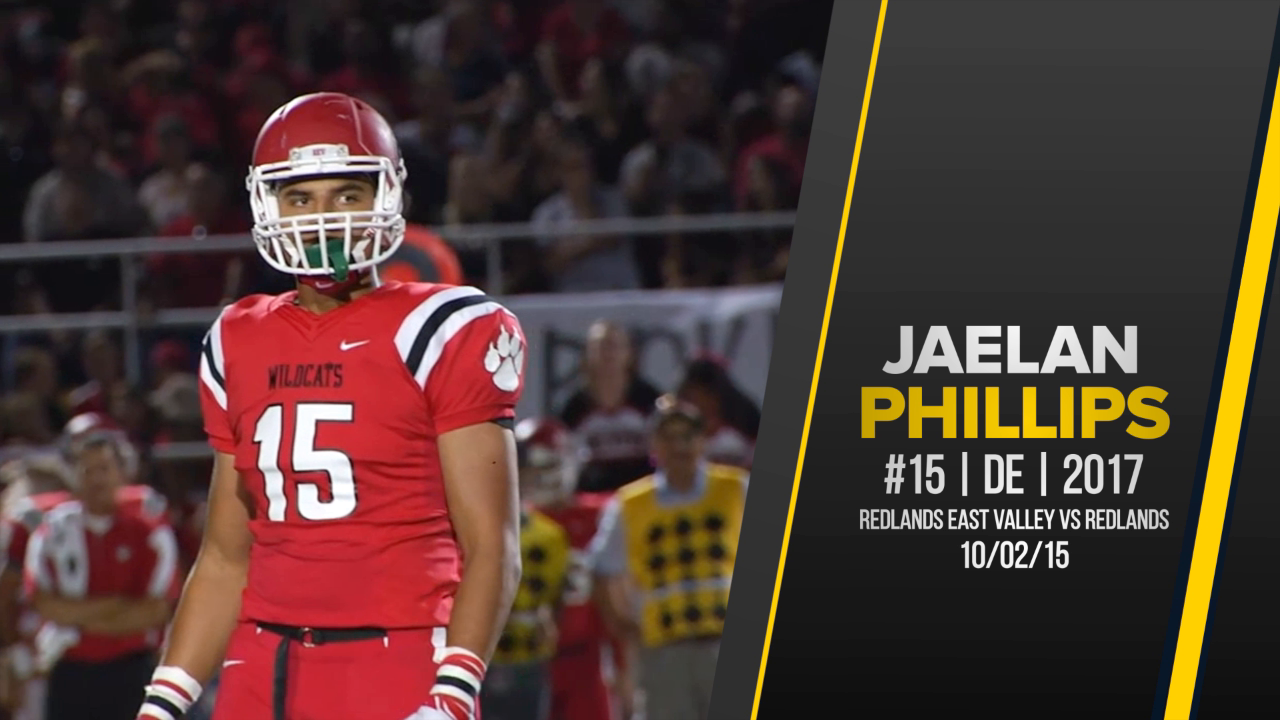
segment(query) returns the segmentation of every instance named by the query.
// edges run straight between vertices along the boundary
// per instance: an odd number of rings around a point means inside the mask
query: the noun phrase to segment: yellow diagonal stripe
[[[848,221],[857,168],[862,148],[872,89],[885,21],[888,0],[881,0],[876,30],[847,185],[842,217],[832,270],[801,439],[779,561],[755,692],[751,720],[757,718],[782,581],[793,523],[799,488],[820,374]]]
[[[1231,331],[1219,405],[1211,444],[1210,455],[1165,712],[1164,720],[1189,720],[1191,711],[1231,484],[1268,279],[1277,223],[1280,213],[1280,94],[1273,91],[1272,103],[1238,296]]]

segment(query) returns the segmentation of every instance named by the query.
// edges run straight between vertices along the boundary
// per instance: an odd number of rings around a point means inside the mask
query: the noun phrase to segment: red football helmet
[[[276,270],[303,277],[330,276],[345,283],[349,271],[365,271],[388,259],[404,240],[403,193],[406,172],[394,133],[384,118],[367,103],[340,93],[325,92],[299,96],[279,108],[265,122],[256,141],[252,164],[246,182],[254,219],[253,237],[262,256]],[[327,175],[369,175],[377,190],[373,210],[360,212],[321,212],[282,218],[276,192],[284,182]]]
[[[103,437],[111,439],[116,445],[127,478],[135,480],[138,469],[138,458],[136,450],[123,431],[109,416],[96,412],[85,412],[72,417],[64,427],[60,443],[64,454],[70,461],[74,459],[81,443],[87,440]]]
[[[520,470],[520,491],[523,499],[537,506],[554,505],[569,497],[575,491],[581,460],[580,453],[567,428],[555,418],[529,418],[520,422],[515,429]]]

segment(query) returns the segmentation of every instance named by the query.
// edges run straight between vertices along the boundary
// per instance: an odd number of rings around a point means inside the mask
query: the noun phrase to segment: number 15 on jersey
[[[290,456],[281,458],[282,438],[285,426],[285,405],[275,404],[266,407],[256,422],[253,441],[258,445],[257,465],[264,477],[268,521],[285,521],[288,501],[285,492],[285,477],[307,472],[321,472],[327,475],[330,486],[330,500],[321,500],[321,489],[316,483],[296,483],[296,509],[299,516],[310,521],[336,520],[350,516],[355,510],[358,502],[353,464],[350,457],[340,450],[315,448],[318,424],[326,422],[352,423],[355,409],[352,403],[298,403],[293,406],[294,420]]]

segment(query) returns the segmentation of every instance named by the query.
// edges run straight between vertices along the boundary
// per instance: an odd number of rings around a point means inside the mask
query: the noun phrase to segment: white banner
[[[520,417],[558,412],[570,394],[579,387],[579,375],[588,327],[598,319],[608,319],[631,329],[640,374],[662,392],[674,390],[684,373],[685,364],[702,352],[711,351],[727,360],[733,377],[742,389],[758,403],[763,399],[782,288],[781,284],[701,290],[618,291],[556,295],[507,296],[502,303],[518,315],[529,343],[524,396],[518,409]]]

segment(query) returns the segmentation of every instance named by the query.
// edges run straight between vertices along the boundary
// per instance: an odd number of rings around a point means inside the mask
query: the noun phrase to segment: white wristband
[[[474,652],[458,647],[446,647],[436,650],[436,657],[439,664],[435,683],[431,691],[432,695],[448,696],[463,704],[469,712],[473,713],[488,665]]]
[[[140,716],[153,717],[159,720],[178,720],[186,713],[199,697],[202,691],[202,685],[183,669],[175,666],[159,666],[153,674],[151,683],[146,687],[146,697],[139,712]]]

